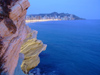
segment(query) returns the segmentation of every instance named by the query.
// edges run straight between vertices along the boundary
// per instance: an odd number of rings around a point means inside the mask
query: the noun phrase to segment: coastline
[[[25,20],[26,23],[30,23],[41,22],[52,21],[60,21],[60,19],[44,19],[40,20]]]

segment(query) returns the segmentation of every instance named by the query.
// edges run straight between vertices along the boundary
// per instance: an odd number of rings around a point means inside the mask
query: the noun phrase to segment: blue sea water
[[[39,65],[37,67],[41,69],[41,73],[45,73],[47,75],[100,75],[100,20],[76,20],[72,21],[55,21],[45,22],[31,23],[27,25],[30,27],[38,31],[38,36],[37,38],[41,40],[46,44],[48,45],[46,51],[45,51],[40,54],[41,61]]]

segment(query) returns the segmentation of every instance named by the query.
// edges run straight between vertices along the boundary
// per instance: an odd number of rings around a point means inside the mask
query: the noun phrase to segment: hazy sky
[[[31,5],[29,9],[28,10],[27,14],[34,14],[47,13],[56,12],[61,13],[62,12],[67,13],[74,14],[80,17],[88,19],[100,19],[100,0],[29,0],[29,1]]]

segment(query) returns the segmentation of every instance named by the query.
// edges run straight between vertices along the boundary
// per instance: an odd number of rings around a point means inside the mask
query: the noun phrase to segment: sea
[[[100,75],[100,20],[73,20],[71,21],[53,21],[43,22],[29,23],[27,24],[30,28],[38,31],[37,39],[38,37],[38,39],[43,41],[44,44],[47,44],[47,48],[45,52],[44,50],[39,56],[40,56],[40,64],[36,67],[40,69],[41,74],[46,75]]]

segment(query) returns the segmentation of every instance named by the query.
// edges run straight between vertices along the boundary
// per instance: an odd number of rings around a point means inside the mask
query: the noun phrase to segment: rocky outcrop
[[[21,66],[22,70],[26,73],[30,72],[28,71],[31,70],[33,68],[34,68],[39,64],[40,60],[39,56],[38,55],[44,50],[45,50],[47,45],[43,44],[42,41],[36,39],[37,33],[38,32],[34,30],[34,31],[31,32],[33,33],[29,33],[23,44],[21,48],[21,53],[23,53],[25,58],[24,59],[24,60]],[[31,65],[30,66],[30,64],[31,64]]]
[[[23,68],[21,69],[25,72],[27,69],[27,72],[31,69],[37,66],[39,62],[39,56],[38,58],[39,53],[43,50],[45,50],[46,46],[45,44],[44,46],[42,42],[37,40],[36,37],[36,31],[32,31],[29,27],[25,25],[25,18],[27,10],[27,9],[30,5],[31,4],[27,1],[29,0],[16,0],[18,1],[10,6],[8,7],[11,9],[11,13],[10,11],[9,16],[10,20],[6,18],[5,17],[2,21],[1,19],[0,26],[0,37],[2,37],[2,41],[0,41],[1,42],[3,43],[2,46],[3,44],[2,49],[2,53],[1,51],[2,55],[5,51],[6,52],[4,57],[6,58],[5,61],[6,59],[5,66],[7,71],[9,75],[13,75],[14,73],[15,67],[17,66],[20,50],[22,54],[23,53],[25,57],[21,67]],[[16,26],[11,26],[14,25]],[[31,67],[30,65],[31,63]],[[27,68],[26,66],[27,64]],[[29,61],[31,62],[28,62]],[[25,69],[26,67],[26,70]]]
[[[21,53],[23,53],[25,58],[24,59],[24,60],[21,66],[22,70],[26,73],[27,73],[33,68],[34,68],[39,64],[40,60],[40,59],[38,55],[44,50],[45,50],[47,45],[43,44],[42,41],[36,39],[37,33],[38,32],[34,30],[34,31],[31,32],[33,33],[28,34],[28,36],[23,44],[21,48]],[[31,65],[30,66],[30,64],[31,64]]]

